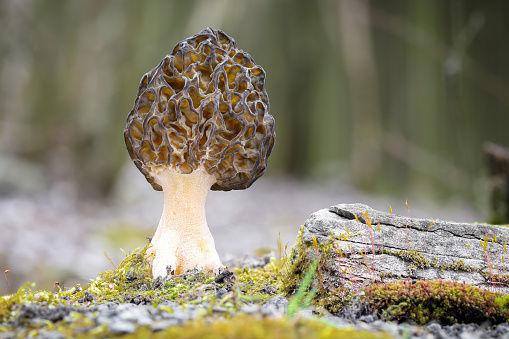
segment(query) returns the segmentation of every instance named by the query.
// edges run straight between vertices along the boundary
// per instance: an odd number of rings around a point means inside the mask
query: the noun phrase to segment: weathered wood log
[[[305,272],[310,262],[318,258],[319,271],[316,276],[321,282],[321,287],[356,286],[381,281],[385,282],[405,279],[416,280],[429,280],[440,279],[465,283],[509,294],[509,271],[507,245],[509,238],[509,229],[502,227],[449,222],[443,221],[411,218],[378,211],[361,204],[342,204],[313,213],[305,224],[290,257],[294,273]]]

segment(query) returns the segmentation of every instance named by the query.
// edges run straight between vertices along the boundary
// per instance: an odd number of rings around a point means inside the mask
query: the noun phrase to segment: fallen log
[[[289,256],[289,268],[296,277],[305,272],[312,261],[317,260],[318,266],[316,277],[319,281],[322,289],[343,286],[358,287],[375,282],[387,282],[399,280],[431,280],[440,279],[457,282],[463,282],[479,287],[509,294],[509,265],[505,263],[508,255],[509,229],[490,225],[458,223],[443,221],[411,218],[378,211],[361,204],[341,204],[327,209],[323,209],[311,215],[304,225],[293,249]]]

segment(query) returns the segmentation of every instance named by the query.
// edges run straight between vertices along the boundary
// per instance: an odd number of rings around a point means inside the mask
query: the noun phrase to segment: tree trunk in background
[[[422,49],[418,44],[410,44],[408,50],[407,76],[408,80],[408,97],[401,99],[407,101],[407,111],[408,117],[406,129],[410,132],[408,136],[410,140],[429,153],[440,155],[442,150],[447,153],[447,142],[444,137],[448,128],[445,124],[446,114],[443,94],[445,89],[442,68],[442,59],[436,60]],[[415,28],[412,32],[413,40],[417,41],[423,36],[435,42],[442,30],[438,3],[434,0],[427,2],[410,2],[408,8],[408,17]],[[428,190],[433,184],[431,177],[425,176],[412,169],[410,177],[410,184],[414,186],[416,192],[433,193]],[[422,159],[416,159],[416,163],[422,163]],[[435,166],[435,164],[428,164],[428,166]],[[458,178],[449,178],[454,180]]]
[[[490,223],[499,224],[509,224],[509,149],[500,146],[492,143],[486,143],[484,146],[484,152],[490,178],[490,196],[491,200],[490,219]]]
[[[357,187],[368,190],[373,188],[381,163],[381,141],[377,79],[373,57],[371,32],[370,32],[369,3],[364,0],[340,0],[339,12],[341,45],[347,74],[351,104],[352,127],[351,132],[352,137],[351,170],[352,180]]]

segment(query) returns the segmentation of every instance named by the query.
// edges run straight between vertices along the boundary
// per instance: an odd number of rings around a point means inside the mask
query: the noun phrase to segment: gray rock
[[[225,289],[227,288],[221,288],[217,290],[216,295],[216,296],[218,300],[222,299],[224,295],[228,293],[229,292]]]
[[[351,326],[353,322],[349,321],[343,317],[341,317],[330,315],[324,315],[322,319],[327,322],[330,322],[336,325],[336,327],[344,327]]]
[[[359,318],[359,322],[360,321],[367,323],[371,323],[375,321],[375,317],[372,315],[364,315]]]
[[[40,330],[39,333],[39,335],[35,338],[40,339],[64,339],[65,337],[65,335],[56,331],[52,331]]]
[[[103,303],[96,306],[97,310],[100,312],[107,310],[110,310],[115,308],[120,304],[117,302],[105,302],[107,303]]]
[[[429,324],[426,328],[426,330],[430,332],[434,332],[438,331],[442,328],[440,324],[438,323],[433,323]]]
[[[128,321],[113,321],[108,324],[108,328],[112,333],[117,334],[125,334],[132,333],[135,331],[136,327],[134,324]]]
[[[174,313],[166,313],[165,311],[165,319],[169,319],[177,322],[178,325],[182,324],[192,318],[191,314],[187,312],[185,312],[181,309],[174,309]]]
[[[138,323],[138,325],[149,325],[153,323],[150,313],[145,305],[140,305],[138,306],[134,304],[121,304],[117,309],[118,314],[118,318],[123,321],[127,321],[134,322]]]
[[[176,319],[172,319],[168,320],[164,320],[153,323],[150,327],[150,330],[154,332],[160,331],[165,329],[171,326],[176,326],[182,324]]]
[[[286,312],[288,305],[288,300],[285,298],[281,296],[275,296],[267,301],[261,308],[261,312],[263,316],[272,317],[276,317],[283,316]]]
[[[229,310],[226,307],[216,306],[215,305],[212,309],[213,312],[220,313],[225,313]]]
[[[301,310],[296,313],[297,316],[304,318],[310,318],[315,317],[314,311],[313,308],[309,308],[308,306],[308,308]]]
[[[258,313],[260,310],[260,306],[256,305],[257,304],[253,304],[251,305],[245,305],[241,306],[240,311],[247,314],[251,314]]]
[[[509,229],[487,225],[476,225],[405,217],[374,210],[363,204],[341,204],[312,214],[303,227],[302,243],[307,256],[311,259],[317,258],[313,239],[317,240],[318,248],[333,243],[335,248],[324,253],[319,252],[324,266],[322,270],[323,278],[326,282],[338,284],[361,284],[365,281],[381,280],[390,281],[405,279],[425,280],[441,279],[466,283],[476,286],[486,288],[490,287],[490,283],[485,277],[491,275],[487,262],[488,258],[493,266],[491,274],[503,274],[501,256],[505,253],[504,244],[509,241]],[[497,291],[508,293],[508,288],[497,286]],[[486,249],[480,243],[486,243]]]

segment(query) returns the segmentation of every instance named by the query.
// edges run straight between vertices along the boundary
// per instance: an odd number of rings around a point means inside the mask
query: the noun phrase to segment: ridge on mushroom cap
[[[265,72],[247,53],[239,49],[233,39],[220,30],[208,28],[199,33],[178,43],[170,54],[163,59],[160,64],[142,77],[133,109],[128,115],[124,133],[126,147],[134,163],[156,190],[162,189],[154,180],[154,174],[163,166],[171,166],[185,174],[191,172],[201,166],[217,179],[211,190],[227,190],[247,188],[266,171],[267,161],[275,142],[274,119],[269,113],[269,102],[265,87]]]

